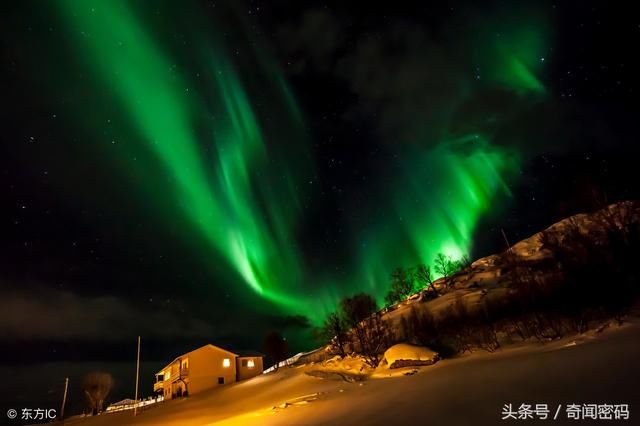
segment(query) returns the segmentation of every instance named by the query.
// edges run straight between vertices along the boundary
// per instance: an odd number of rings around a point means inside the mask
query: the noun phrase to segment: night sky
[[[511,241],[519,240],[568,215],[638,196],[638,48],[640,21],[624,2],[598,1],[554,2],[383,2],[378,5],[352,2],[70,1],[15,2],[2,15],[2,142],[0,146],[0,312],[3,361],[86,361],[131,359],[136,335],[142,335],[146,360],[168,360],[181,351],[208,341],[235,349],[258,349],[269,330],[279,330],[289,339],[292,352],[314,347],[308,331],[344,296],[365,290],[382,302],[392,268],[431,262],[437,252],[474,258],[505,249],[501,227]]]

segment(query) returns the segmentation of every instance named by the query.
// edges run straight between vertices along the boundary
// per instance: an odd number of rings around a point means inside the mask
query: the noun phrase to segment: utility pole
[[[506,244],[508,248],[509,253],[513,252],[512,251],[511,245],[510,245],[505,232],[503,228],[501,228],[501,231],[504,238]]]
[[[137,414],[138,400],[138,395],[139,375],[140,353],[140,343],[141,339],[139,335],[138,337],[137,355],[136,374],[136,382],[135,395],[134,412],[134,416],[138,415]]]
[[[65,408],[67,395],[69,378],[67,376],[65,379],[65,386],[64,390],[63,399],[60,412],[60,420],[64,421],[64,410]]]

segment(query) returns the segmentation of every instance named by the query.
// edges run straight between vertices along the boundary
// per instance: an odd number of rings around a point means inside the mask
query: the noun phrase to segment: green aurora
[[[233,274],[211,271],[212,280],[222,277],[228,285],[243,285],[268,301],[263,310],[275,309],[286,314],[304,314],[317,323],[340,297],[364,290],[382,300],[387,289],[389,272],[396,266],[410,266],[419,262],[430,263],[438,251],[457,257],[470,253],[478,220],[510,192],[507,182],[515,176],[519,162],[517,152],[492,142],[492,133],[482,129],[460,135],[450,129],[454,123],[443,124],[441,140],[416,144],[408,150],[399,173],[389,177],[389,189],[379,191],[385,207],[364,224],[352,224],[353,246],[347,274],[338,276],[329,271],[311,275],[295,240],[304,220],[301,200],[306,194],[306,183],[314,171],[302,114],[280,70],[255,41],[239,35],[252,54],[245,62],[236,60],[224,37],[194,18],[192,64],[186,64],[174,46],[165,44],[145,15],[128,3],[117,1],[58,1],[60,16],[68,32],[71,48],[86,61],[87,72],[95,76],[96,103],[115,102],[132,127],[124,151],[142,157],[136,162],[112,159],[129,176],[134,191],[154,204],[157,192],[170,199],[174,210],[157,212],[168,223],[178,216],[185,218],[185,240],[194,234],[208,243],[210,254],[193,253],[202,257],[203,268],[221,260]],[[515,25],[504,30],[498,41],[492,39],[493,30],[480,37],[485,83],[514,93],[525,100],[545,93],[540,77],[545,37],[534,25]],[[160,163],[162,175],[148,174],[144,161]],[[229,31],[242,32],[242,24],[226,25],[221,18],[219,25]],[[81,121],[92,123],[88,111],[77,111]],[[458,102],[471,98],[474,90],[469,88]]]
[[[268,299],[283,305],[294,306],[297,300],[290,295],[300,275],[298,255],[292,248],[292,230],[297,219],[297,195],[291,183],[292,176],[278,164],[277,182],[267,169],[270,162],[261,128],[244,88],[232,66],[219,48],[208,46],[207,55],[203,59],[203,72],[210,77],[211,91],[203,95],[189,94],[196,92],[173,66],[125,3],[108,1],[84,2],[67,1],[63,3],[68,20],[76,32],[82,34],[78,43],[106,84],[110,87],[149,151],[159,158],[171,182],[170,191],[184,214],[192,224],[255,292]],[[204,110],[210,112],[205,135],[201,137],[193,126]],[[286,102],[286,93],[280,93],[280,103]]]
[[[441,143],[421,154],[415,154],[413,167],[406,170],[406,176],[399,176],[399,184],[404,189],[397,195],[388,197],[394,202],[393,210],[383,217],[366,240],[361,259],[362,273],[366,278],[369,291],[387,288],[389,269],[393,264],[389,259],[399,259],[395,264],[409,267],[419,263],[431,264],[437,253],[443,253],[456,259],[469,254],[476,225],[482,214],[489,211],[498,196],[510,194],[504,176],[513,176],[518,162],[517,154],[494,147],[480,135],[469,135],[461,138]],[[390,222],[389,217],[396,218]]]

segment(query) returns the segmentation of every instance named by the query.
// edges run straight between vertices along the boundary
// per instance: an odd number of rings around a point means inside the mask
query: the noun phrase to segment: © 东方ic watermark
[[[53,420],[57,417],[57,413],[55,409],[31,408],[23,408],[19,411],[13,408],[6,411],[7,417],[12,420],[14,419],[27,420],[32,420],[36,421],[41,420]]]
[[[529,404],[523,403],[518,406],[508,403],[503,405],[501,415],[502,420],[556,420],[559,418],[564,418],[572,420],[630,420],[630,415],[629,404],[567,404],[563,406],[563,404],[552,405],[546,404]]]

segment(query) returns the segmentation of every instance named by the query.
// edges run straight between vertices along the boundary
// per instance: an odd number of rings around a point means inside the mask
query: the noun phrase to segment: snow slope
[[[65,425],[181,425],[385,425],[392,424],[501,425],[502,404],[543,403],[552,405],[573,403],[632,404],[632,419],[637,415],[633,409],[640,409],[640,393],[636,390],[640,379],[640,320],[637,313],[630,324],[598,334],[592,332],[579,338],[567,338],[543,345],[531,341],[490,354],[480,352],[458,358],[440,361],[431,366],[391,370],[386,374],[378,371],[367,379],[357,359],[333,366],[331,361],[283,368],[279,371],[180,400],[168,401],[133,418],[131,413],[118,413],[66,421]],[[471,307],[476,306],[486,297],[502,298],[508,290],[509,278],[500,265],[500,254],[475,261],[468,270],[454,277],[454,288],[436,299],[424,302],[418,297],[412,297],[384,313],[384,319],[398,324],[402,316],[414,309],[428,308],[436,317],[460,297]],[[515,255],[537,263],[552,255],[541,247],[539,233],[512,246]],[[560,231],[573,219],[586,234],[594,230],[591,215],[578,215],[549,227]],[[625,202],[607,209],[629,209],[635,222],[640,221],[640,203]]]
[[[504,301],[509,292],[512,279],[508,270],[505,266],[505,258],[507,253],[503,252],[476,260],[466,269],[451,277],[452,284],[450,289],[443,290],[444,282],[441,278],[434,283],[442,294],[433,300],[422,299],[421,294],[411,296],[406,300],[390,308],[383,310],[383,319],[387,320],[396,330],[400,329],[400,320],[414,309],[418,312],[428,310],[436,317],[440,316],[460,298],[470,311],[478,309],[483,300],[490,299],[494,302]],[[617,227],[621,226],[617,221],[623,218],[633,223],[640,223],[640,201],[626,201],[610,205],[598,212],[587,214],[578,214],[557,222],[546,229],[518,242],[510,248],[517,261],[534,264],[539,274],[545,274],[549,269],[549,265],[544,263],[553,259],[553,253],[543,247],[541,237],[543,232],[557,232],[561,237],[570,226],[577,225],[581,233],[588,236],[596,244],[602,244],[602,225],[594,218],[606,212]]]
[[[314,365],[283,368],[276,372],[185,399],[166,402],[135,417],[130,413],[119,413],[66,421],[65,425],[168,425],[172,426],[207,425],[359,425],[419,424],[442,425],[501,425],[502,404],[541,403],[553,404],[584,403],[631,404],[631,418],[640,415],[634,411],[640,408],[640,393],[636,391],[640,378],[640,319],[636,313],[632,322],[621,327],[611,327],[601,333],[591,332],[586,335],[561,340],[546,344],[529,343],[490,354],[481,352],[419,368],[417,374],[375,378],[359,382],[349,382],[335,378],[324,379],[304,374],[314,369]],[[557,424],[572,424],[566,419],[553,422]]]

